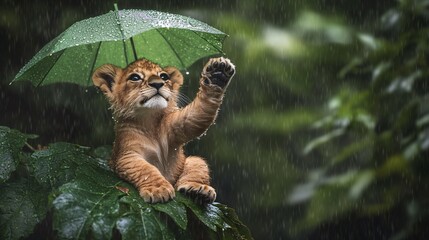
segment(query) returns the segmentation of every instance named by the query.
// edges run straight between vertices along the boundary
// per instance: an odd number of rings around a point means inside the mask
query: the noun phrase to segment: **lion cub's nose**
[[[155,83],[149,83],[149,86],[156,88],[158,90],[165,84],[163,83],[157,82]]]

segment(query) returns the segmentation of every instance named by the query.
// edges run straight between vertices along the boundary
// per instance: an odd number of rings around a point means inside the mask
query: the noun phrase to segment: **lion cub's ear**
[[[173,84],[173,88],[174,90],[178,90],[182,85],[183,83],[183,79],[184,79],[182,74],[181,74],[180,70],[174,67],[168,67],[164,68],[164,71],[168,73],[170,77],[170,79]]]
[[[105,64],[100,67],[93,73],[92,78],[94,85],[98,87],[106,96],[109,100],[113,100],[112,87],[114,86],[116,77],[122,72],[122,69],[118,67],[111,64]]]

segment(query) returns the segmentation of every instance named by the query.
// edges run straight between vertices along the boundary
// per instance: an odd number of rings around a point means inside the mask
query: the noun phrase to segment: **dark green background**
[[[429,1],[421,0],[354,0],[283,0],[259,1],[255,0],[187,1],[118,1],[119,9],[134,8],[160,10],[187,15],[208,23],[231,36],[225,40],[224,50],[237,67],[237,73],[229,87],[218,119],[205,136],[187,145],[187,153],[206,157],[212,169],[213,184],[218,193],[218,200],[236,209],[240,218],[250,229],[256,239],[424,239],[428,237],[428,165],[429,133],[428,123],[429,39]],[[2,0],[0,4],[0,124],[28,133],[38,134],[39,138],[31,141],[32,145],[63,141],[94,147],[113,143],[113,121],[104,97],[93,88],[86,89],[75,85],[59,84],[34,89],[29,83],[8,84],[20,68],[44,45],[76,21],[102,14],[113,9],[113,1],[28,1]],[[192,100],[198,88],[198,77],[205,60],[201,60],[191,67],[182,91]]]

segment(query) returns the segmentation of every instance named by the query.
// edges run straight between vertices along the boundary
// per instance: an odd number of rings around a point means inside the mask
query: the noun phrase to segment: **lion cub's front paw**
[[[187,182],[177,187],[178,191],[179,191],[190,197],[200,204],[213,203],[216,198],[216,193],[214,188],[208,185],[192,182]]]
[[[140,188],[139,192],[141,197],[143,198],[145,202],[152,203],[162,202],[166,202],[174,198],[175,196],[175,191],[173,187],[169,182],[165,180],[164,182],[158,183],[151,186],[147,186]]]
[[[208,85],[213,84],[218,86],[222,88],[222,89],[226,87],[231,79],[235,73],[235,66],[231,63],[229,59],[221,57],[219,58],[213,58],[209,60],[209,61],[205,66],[202,73],[202,77],[204,78],[204,84]]]

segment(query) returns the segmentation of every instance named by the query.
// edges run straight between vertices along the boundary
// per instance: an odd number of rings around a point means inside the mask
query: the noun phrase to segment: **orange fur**
[[[213,202],[216,197],[216,192],[210,185],[209,169],[205,161],[199,157],[186,157],[183,150],[184,144],[204,133],[214,121],[221,103],[227,85],[235,72],[234,67],[227,58],[210,59],[203,69],[199,91],[195,99],[187,106],[181,109],[177,107],[178,93],[180,87],[183,83],[183,77],[179,70],[173,67],[163,68],[147,60],[142,59],[135,62],[123,69],[109,64],[103,65],[93,73],[93,83],[105,94],[111,105],[116,122],[115,129],[116,134],[110,166],[121,177],[130,182],[138,189],[141,196],[148,202],[165,202],[175,197],[175,190],[180,190],[205,202]]]

